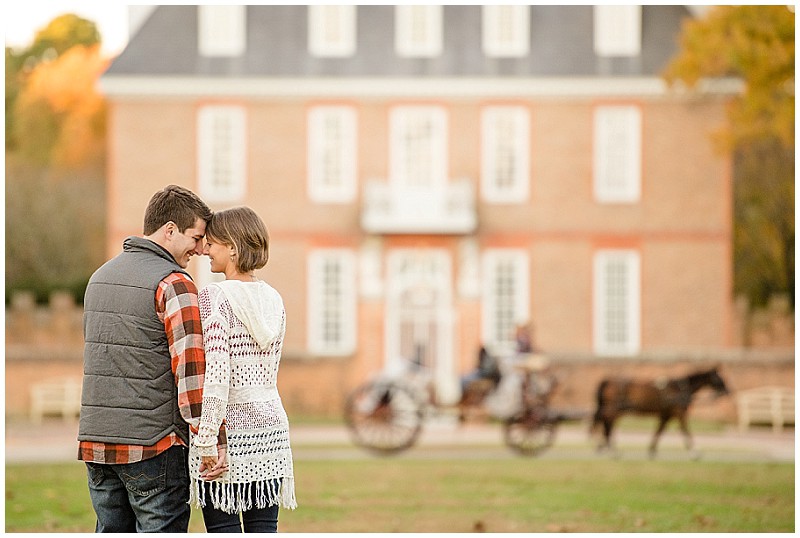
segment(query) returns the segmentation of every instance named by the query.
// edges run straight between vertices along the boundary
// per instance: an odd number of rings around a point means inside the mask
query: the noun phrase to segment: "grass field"
[[[283,532],[761,532],[795,532],[794,464],[631,461],[579,461],[512,459],[497,460],[387,459],[366,458],[341,461],[295,461],[298,510],[281,512],[279,528]],[[77,462],[51,465],[6,465],[6,532],[92,532],[95,522],[88,496],[84,465]],[[194,511],[189,531],[204,532],[201,515]]]

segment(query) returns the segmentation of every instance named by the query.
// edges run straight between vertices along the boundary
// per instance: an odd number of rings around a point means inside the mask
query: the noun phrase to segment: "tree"
[[[33,290],[39,300],[46,300],[49,293],[57,289],[69,289],[80,299],[91,272],[104,260],[105,228],[105,101],[95,88],[109,61],[101,56],[99,44],[100,39],[94,23],[72,15],[64,15],[55,19],[37,34],[32,45],[20,52],[6,47],[6,296],[14,289]]]
[[[704,77],[738,76],[744,83],[744,91],[733,100],[728,110],[728,123],[715,136],[719,149],[732,155],[734,160],[734,291],[747,296],[752,304],[764,305],[774,293],[787,293],[794,308],[794,142],[794,13],[784,5],[751,5],[747,6],[720,6],[713,9],[703,18],[687,22],[682,32],[679,52],[666,68],[664,76],[672,86],[683,83],[692,88]]]
[[[57,57],[63,54],[76,45],[92,46],[100,43],[102,39],[95,23],[74,14],[64,14],[55,18],[45,27],[36,33],[33,43],[27,52],[29,56],[42,60],[48,56]]]
[[[105,153],[105,99],[96,91],[96,82],[107,66],[107,60],[101,57],[98,44],[88,47],[78,45],[69,49],[55,60],[37,65],[28,76],[25,86],[19,92],[12,112],[15,118],[14,131],[16,138],[16,149],[19,155],[35,164],[52,165],[55,169],[80,170],[96,175],[102,173]]]
[[[14,149],[17,139],[15,135],[13,110],[19,93],[26,84],[28,75],[41,63],[53,61],[76,45],[92,46],[101,44],[101,37],[95,23],[72,14],[65,14],[57,17],[36,33],[33,43],[28,47],[18,51],[8,47],[5,48],[6,90],[5,108],[6,118],[6,149]]]

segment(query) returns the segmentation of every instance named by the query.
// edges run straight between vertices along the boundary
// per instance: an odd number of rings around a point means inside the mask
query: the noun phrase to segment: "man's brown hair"
[[[194,226],[198,218],[203,219],[207,224],[211,219],[213,214],[209,207],[193,192],[183,187],[176,185],[169,185],[153,195],[145,211],[144,220],[144,235],[148,236],[154,233],[165,224],[170,221],[174,222],[182,234],[188,228]]]
[[[236,266],[238,271],[244,274],[263,267],[267,264],[269,256],[269,238],[267,229],[261,218],[251,208],[242,206],[220,211],[214,214],[206,229],[206,237],[218,243],[234,247],[236,254]]]

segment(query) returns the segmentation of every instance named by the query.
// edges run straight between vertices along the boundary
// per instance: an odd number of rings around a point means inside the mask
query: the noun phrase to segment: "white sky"
[[[73,13],[96,24],[101,35],[104,52],[109,55],[116,55],[124,48],[128,39],[128,18],[127,5],[114,2],[81,2],[65,0],[54,0],[35,2],[25,0],[3,1],[2,14],[6,46],[18,48],[27,46],[31,44],[37,31],[43,28],[53,19],[62,14]]]

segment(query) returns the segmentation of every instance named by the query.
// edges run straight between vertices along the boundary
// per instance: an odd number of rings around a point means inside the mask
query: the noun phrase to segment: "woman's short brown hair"
[[[263,267],[267,264],[269,256],[269,236],[265,225],[261,218],[249,207],[241,206],[214,213],[206,229],[206,236],[210,239],[225,245],[234,247],[237,254],[236,261],[237,270],[241,273],[247,273]]]

